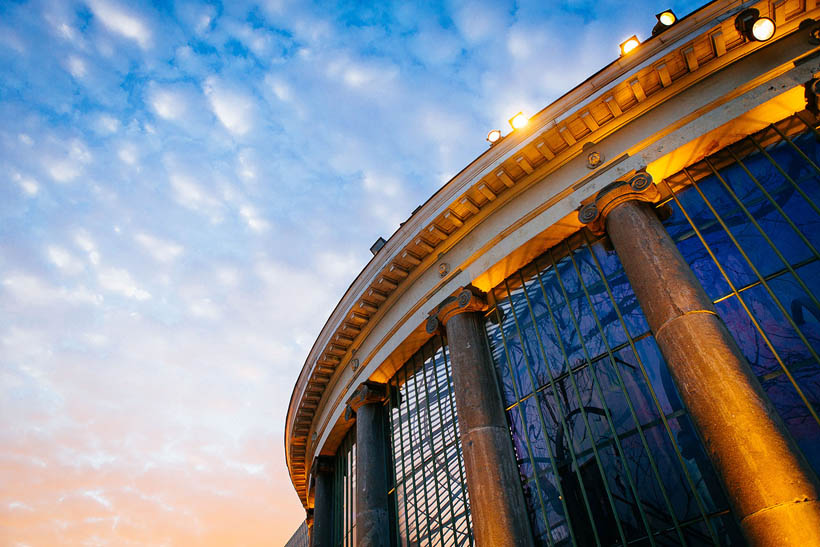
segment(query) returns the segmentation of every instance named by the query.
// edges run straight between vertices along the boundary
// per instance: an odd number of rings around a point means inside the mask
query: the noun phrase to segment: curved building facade
[[[312,546],[529,545],[820,545],[820,138],[816,91],[820,58],[820,9],[812,0],[787,0],[752,3],[716,0],[665,29],[590,78],[494,144],[422,205],[379,250],[344,295],[316,340],[294,388],[287,416],[285,446],[291,480],[305,508]],[[761,41],[756,21],[771,21],[774,34]]]

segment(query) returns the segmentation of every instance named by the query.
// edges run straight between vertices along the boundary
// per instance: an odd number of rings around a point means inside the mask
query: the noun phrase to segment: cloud
[[[106,290],[128,298],[140,301],[150,299],[151,294],[138,286],[127,270],[119,268],[104,268],[99,271],[97,279],[101,287]]]
[[[193,177],[187,174],[177,172],[171,174],[169,178],[176,202],[189,209],[206,214],[210,217],[212,222],[221,222],[223,206],[221,202],[215,198],[202,186],[196,182]]]
[[[461,35],[469,42],[474,44],[498,37],[499,30],[507,28],[510,22],[510,14],[506,13],[501,3],[489,2],[461,2],[460,6],[455,9],[453,19]]]
[[[154,87],[149,94],[149,102],[154,112],[162,118],[169,120],[179,120],[184,118],[187,110],[187,101],[184,94],[169,88],[164,88]]]
[[[156,260],[160,262],[170,262],[176,259],[183,251],[183,247],[176,243],[159,239],[145,233],[137,233],[134,237],[138,244]]]
[[[189,305],[189,312],[195,317],[211,320],[216,320],[220,318],[221,314],[218,306],[216,306],[212,300],[208,298],[204,298],[191,302]]]
[[[290,85],[280,77],[269,74],[265,78],[265,82],[270,88],[279,100],[285,102],[291,102],[293,95]]]
[[[46,161],[45,166],[50,176],[57,182],[70,182],[77,178],[81,174],[82,170],[80,166],[75,162],[68,160],[57,160],[50,162]]]
[[[399,74],[398,67],[384,61],[364,61],[343,57],[332,62],[328,65],[327,72],[328,76],[343,83],[350,88],[369,94],[379,95],[389,93]]]
[[[35,196],[39,191],[39,185],[36,180],[30,177],[23,175],[19,173],[15,173],[11,176],[18,184],[25,194],[29,196]]]
[[[106,134],[112,134],[117,132],[120,128],[120,123],[118,119],[108,114],[101,114],[97,117],[96,124],[96,128],[99,133]]]
[[[255,106],[253,101],[247,94],[233,89],[229,89],[213,78],[209,78],[204,84],[203,89],[213,112],[224,127],[230,132],[236,135],[243,135],[252,129],[255,112]]]
[[[87,71],[86,63],[80,58],[73,55],[68,58],[67,63],[67,68],[70,74],[74,77],[78,79],[82,78],[86,75]]]
[[[145,49],[151,46],[152,35],[147,25],[140,19],[134,15],[129,13],[119,6],[102,0],[92,0],[90,3],[94,14],[102,23],[107,28],[111,31],[137,42],[141,48]]]
[[[61,247],[54,245],[49,245],[46,250],[48,259],[64,273],[70,275],[75,275],[83,271],[85,268],[84,264],[67,250]]]
[[[74,237],[75,244],[81,249],[86,252],[89,262],[93,265],[98,265],[100,261],[100,254],[96,244],[92,237],[84,230],[79,230]]]
[[[130,144],[123,144],[117,152],[117,156],[125,163],[129,165],[136,165],[138,159],[136,149],[136,147]]]
[[[84,167],[92,161],[92,156],[88,148],[85,143],[78,139],[72,139],[68,144],[67,149],[61,142],[58,146],[63,149],[59,156],[44,159],[42,163],[53,180],[62,183],[71,182],[81,175],[84,171]]]
[[[241,216],[246,222],[249,227],[256,232],[260,232],[264,231],[269,227],[269,223],[261,217],[255,207],[251,205],[242,205],[239,210]]]
[[[256,179],[258,167],[254,152],[249,149],[243,149],[237,156],[238,170],[237,168],[238,175],[244,179],[249,180]]]
[[[32,275],[20,273],[12,273],[2,280],[2,285],[8,293],[21,302],[36,305],[47,305],[59,302],[74,304],[97,304],[102,300],[99,296],[81,285],[75,288],[55,287]]]

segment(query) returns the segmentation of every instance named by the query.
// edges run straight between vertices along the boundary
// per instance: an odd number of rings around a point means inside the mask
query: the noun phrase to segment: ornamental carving
[[[607,214],[621,204],[630,201],[640,201],[654,204],[660,200],[660,193],[653,182],[651,175],[644,170],[633,175],[630,179],[617,181],[603,188],[597,195],[594,201],[582,206],[578,212],[578,220],[589,228],[595,235],[603,235],[605,231],[605,223]]]

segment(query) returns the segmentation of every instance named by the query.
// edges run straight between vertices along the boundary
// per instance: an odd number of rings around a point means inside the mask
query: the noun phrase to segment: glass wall
[[[665,224],[725,321],[790,431],[816,471],[820,471],[820,330],[820,184],[820,147],[817,133],[796,118],[790,118],[736,144],[671,178],[659,186],[672,197],[667,205],[674,212]]]
[[[507,279],[489,295],[494,307],[487,316],[486,327],[504,401],[534,534],[540,545],[743,545],[724,495],[679,398],[668,371],[615,253],[581,232]]]
[[[717,479],[694,430],[616,254],[602,241],[583,231],[536,259],[492,291],[486,328],[511,431],[525,495],[535,535],[541,545],[744,545]],[[779,413],[814,469],[820,471],[820,186],[820,134],[794,116],[745,139],[659,183],[666,200],[660,205],[665,226],[711,298]]]
[[[356,430],[354,426],[347,434],[337,451],[334,468],[334,481],[333,488],[335,499],[333,506],[333,519],[334,524],[333,545],[340,547],[353,547],[356,543],[356,525],[355,521],[356,509],[356,494]]]
[[[473,544],[469,506],[448,355],[445,340],[436,336],[413,356],[390,381],[389,414],[389,439],[393,460],[391,467],[395,471],[389,496],[394,504],[395,544],[405,546],[457,546]]]

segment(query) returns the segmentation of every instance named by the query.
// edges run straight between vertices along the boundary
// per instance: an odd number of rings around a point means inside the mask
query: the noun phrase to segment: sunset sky
[[[646,1],[378,3],[229,2],[0,1],[0,411],[0,545],[283,545],[305,516],[288,478],[283,452],[284,419],[292,388],[314,339],[340,297],[371,256],[368,249],[379,236],[388,238],[413,210],[482,151],[489,128],[509,129],[506,119],[520,110],[532,115],[618,56],[618,44],[632,34],[648,39],[658,11],[671,6],[683,17],[701,2],[654,3]]]

